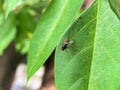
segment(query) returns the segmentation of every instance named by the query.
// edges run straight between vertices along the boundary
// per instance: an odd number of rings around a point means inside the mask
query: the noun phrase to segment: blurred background
[[[35,28],[40,17],[45,11],[48,5],[50,4],[51,0],[18,0],[16,5],[12,10],[12,11],[8,16],[6,20],[5,16],[7,5],[9,2],[10,4],[9,0],[0,0],[0,90],[55,90],[54,75],[54,51],[48,59],[44,66],[40,68],[30,80],[26,86],[26,81],[27,61],[27,56],[29,48],[31,38],[32,38]],[[93,0],[85,0],[83,5],[81,9],[79,14],[89,6],[92,1]],[[14,1],[16,0],[12,0]]]

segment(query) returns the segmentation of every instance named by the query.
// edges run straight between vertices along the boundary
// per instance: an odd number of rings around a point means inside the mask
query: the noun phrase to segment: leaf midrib
[[[60,17],[64,14],[62,12],[64,11],[66,6],[67,6],[67,2],[70,0],[67,0],[62,10],[61,9],[61,13],[60,16],[59,16],[57,21],[55,22],[57,22],[62,18]],[[53,35],[53,32],[54,32],[56,27],[57,27],[58,23],[56,23],[54,26],[52,31],[54,31],[50,33],[52,34],[49,34],[48,37],[49,38]],[[37,52],[39,53],[37,53],[36,57],[40,56],[41,52],[45,49],[43,47],[40,51],[39,48]],[[43,46],[46,46],[49,40],[49,39],[47,39],[45,43],[44,42]],[[36,67],[32,66],[30,72]],[[36,63],[36,66],[40,66],[40,64],[38,63]],[[54,48],[56,46],[55,44]],[[44,62],[43,60],[42,64]],[[47,59],[47,58],[46,57],[46,59]]]
[[[96,35],[96,29],[95,31],[93,43],[93,54],[92,55],[90,68],[89,78],[88,81],[89,79],[88,84],[88,90],[89,90],[90,80],[92,67],[93,59],[94,52],[95,46],[95,42],[94,44]],[[96,22],[96,26],[95,26],[97,29],[98,21],[99,10],[99,6],[98,2],[99,4],[98,0],[96,0],[97,6],[98,6],[97,9]]]

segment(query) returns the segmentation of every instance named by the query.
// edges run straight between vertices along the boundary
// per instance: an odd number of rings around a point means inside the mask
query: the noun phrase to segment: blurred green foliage
[[[16,2],[7,3],[11,1],[12,0],[0,0],[0,43],[1,41],[0,48],[0,55],[2,55],[4,51],[9,45],[12,41],[13,42],[15,43],[15,47],[18,52],[22,54],[23,54],[27,53],[29,48],[30,40],[31,39],[35,28],[41,14],[45,11],[47,7],[50,2],[50,0],[19,0]],[[6,15],[7,13],[8,15],[8,16]]]

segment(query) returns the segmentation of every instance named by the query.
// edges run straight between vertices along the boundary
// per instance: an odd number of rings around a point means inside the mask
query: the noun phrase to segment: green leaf
[[[0,12],[0,23],[1,25],[4,21],[4,14]]]
[[[97,7],[98,7],[97,3],[94,3],[86,12],[82,14],[80,18],[76,21],[74,23],[69,29],[65,35],[64,35],[59,44],[56,50],[55,61],[55,77],[57,90],[87,90],[89,81],[89,76],[91,63],[92,57],[93,48],[94,40],[94,36],[96,27],[96,23]],[[62,43],[64,43],[64,39],[67,38],[67,40],[73,41],[73,45],[72,43],[65,51],[61,51]]]
[[[109,0],[110,2],[110,4],[113,10],[120,19],[120,0]]]
[[[39,0],[39,2],[34,4],[31,8],[37,12],[37,13],[42,14],[43,12],[43,10],[44,12],[47,6],[48,8],[48,4],[49,5],[51,0]]]
[[[0,14],[3,8],[3,6],[4,0],[0,0]]]
[[[15,15],[11,14],[0,26],[0,44],[1,42],[0,47],[0,56],[2,54],[4,50],[10,43],[14,38],[16,34],[15,21]]]
[[[20,4],[21,2],[21,0],[5,0],[6,2],[5,1],[6,5],[6,15],[5,15],[7,18],[10,12],[11,11],[16,8],[16,6]]]
[[[108,0],[98,0],[93,3],[93,5],[88,8],[88,10],[83,13],[78,20],[74,22],[74,23],[69,29],[63,37],[59,43],[59,44],[56,50],[55,63],[55,77],[57,90],[119,90],[120,86],[120,79],[119,75],[120,75],[119,71],[120,65],[120,37],[120,23],[119,19],[116,15],[111,9]],[[73,45],[72,43],[64,52],[60,50],[65,38],[70,41],[73,41]]]
[[[30,5],[37,3],[38,3],[42,0],[24,0],[23,2]],[[45,0],[45,1],[46,1],[47,0]]]
[[[30,49],[28,57],[28,62],[27,79],[28,79],[40,68],[47,59],[51,53],[54,49],[58,41],[61,37],[68,27],[73,21],[82,4],[83,0],[52,0],[52,1],[46,11],[40,18],[38,25],[36,29],[32,40],[31,41]]]
[[[120,72],[119,73],[120,63],[120,41],[119,43],[120,39],[120,21],[119,19],[113,11],[111,9],[108,0],[99,0],[98,3],[98,12],[97,19],[96,32],[94,42],[93,59],[92,58],[91,68],[89,84],[89,90],[119,90],[120,88],[120,76],[119,78]]]

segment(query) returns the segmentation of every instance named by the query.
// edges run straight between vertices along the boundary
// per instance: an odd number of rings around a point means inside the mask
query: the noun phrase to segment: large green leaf
[[[74,22],[74,23],[69,29],[59,43],[59,44],[56,51],[55,62],[55,77],[57,90],[119,90],[120,80],[119,74],[120,75],[119,71],[120,65],[120,41],[120,32],[119,27],[120,29],[120,23],[118,18],[115,13],[111,10],[108,0],[98,0],[93,3],[93,4],[89,9],[82,14],[78,20]],[[65,38],[74,42],[64,51],[60,50]]]
[[[4,50],[10,43],[14,38],[16,34],[15,21],[15,15],[11,14],[7,19],[8,20],[6,20],[1,24],[0,25],[0,56],[2,54]]]
[[[87,90],[89,81],[89,75],[91,63],[92,57],[94,37],[96,23],[97,7],[97,3],[95,3],[83,14],[82,14],[80,18],[76,21],[64,36],[62,40],[60,42],[57,48],[55,58],[55,78],[56,82],[57,90]],[[73,44],[66,49],[65,51],[61,51],[61,46],[64,41],[65,37],[66,38],[71,41],[73,41]]]
[[[92,58],[91,68],[89,84],[89,90],[119,90],[120,88],[120,76],[119,78],[120,72],[119,73],[120,63],[120,41],[120,23],[119,19],[113,11],[112,11],[108,2],[108,0],[99,0],[98,3],[98,12],[97,19],[96,32],[94,42],[93,59]]]
[[[28,72],[27,77],[28,79],[39,69],[49,56],[54,49],[58,41],[61,37],[65,31],[68,27],[73,21],[82,4],[83,0],[52,0],[52,1],[46,11],[41,17],[39,21],[38,25],[36,29],[32,40],[31,41],[30,49],[28,57]]]

